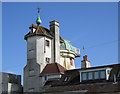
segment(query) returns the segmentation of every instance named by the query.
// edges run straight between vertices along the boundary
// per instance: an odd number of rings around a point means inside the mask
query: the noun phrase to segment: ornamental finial
[[[40,25],[41,24],[40,13],[40,7],[38,7],[38,17],[36,21],[37,25]]]

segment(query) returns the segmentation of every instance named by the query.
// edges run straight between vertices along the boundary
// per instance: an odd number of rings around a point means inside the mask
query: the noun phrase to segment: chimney
[[[58,23],[55,19],[54,21],[51,21],[50,24],[50,29],[51,33],[54,37],[54,38],[51,43],[52,45],[52,50],[51,55],[52,59],[51,62],[55,62],[60,63],[60,44],[59,31],[59,21]]]
[[[83,55],[83,59],[87,61],[87,55],[85,55],[84,57]]]
[[[90,61],[89,61],[86,59],[88,58],[86,54],[84,57],[83,55],[83,60],[81,62],[81,68],[87,68],[92,67],[90,65]]]

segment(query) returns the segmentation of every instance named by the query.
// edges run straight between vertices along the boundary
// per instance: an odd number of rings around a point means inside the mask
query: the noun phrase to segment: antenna
[[[85,54],[85,49],[83,45],[83,57]]]
[[[38,6],[37,10],[38,8],[38,16],[40,12],[40,6]]]

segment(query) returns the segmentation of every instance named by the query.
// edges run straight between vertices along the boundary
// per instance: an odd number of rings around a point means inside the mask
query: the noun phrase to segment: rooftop
[[[53,74],[62,73],[67,70],[59,64],[57,63],[50,63],[52,64],[47,64],[43,70],[40,74],[40,76],[48,75],[49,74]]]

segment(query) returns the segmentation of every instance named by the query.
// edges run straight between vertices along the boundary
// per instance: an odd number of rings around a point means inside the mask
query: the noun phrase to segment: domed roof
[[[41,24],[41,20],[39,16],[38,17],[36,21],[37,25],[40,25]]]
[[[61,43],[61,48],[60,46],[61,50],[69,50],[75,52],[74,48],[70,43],[70,41],[63,39],[64,41],[64,43]]]

